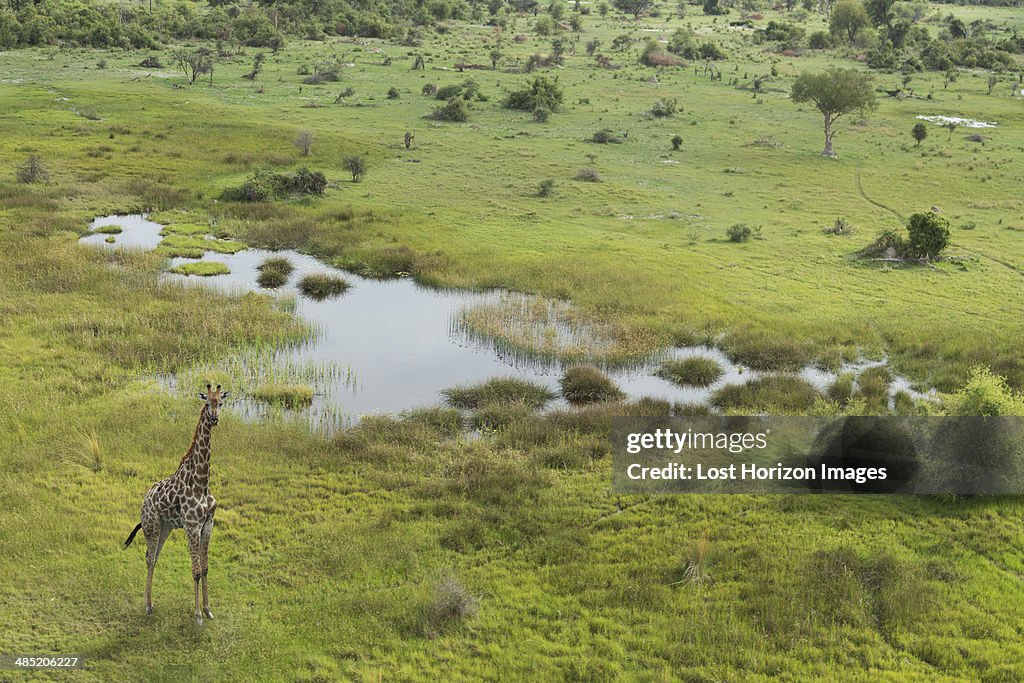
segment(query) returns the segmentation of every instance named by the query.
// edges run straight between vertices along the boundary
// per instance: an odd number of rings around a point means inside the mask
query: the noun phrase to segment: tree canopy
[[[795,80],[791,93],[791,100],[796,103],[812,102],[824,117],[825,147],[821,155],[831,157],[836,156],[832,148],[833,124],[836,119],[845,114],[855,111],[873,110],[877,105],[871,75],[854,69],[830,68],[823,72],[817,73],[804,72]]]

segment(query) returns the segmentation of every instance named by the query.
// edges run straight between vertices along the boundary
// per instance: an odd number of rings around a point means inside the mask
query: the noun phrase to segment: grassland
[[[373,41],[299,42],[269,57],[258,82],[243,81],[255,51],[219,60],[213,84],[188,86],[171,70],[141,69],[141,54],[46,48],[0,53],[0,170],[38,154],[50,171],[47,185],[0,184],[0,591],[0,639],[6,652],[81,652],[90,663],[81,680],[813,680],[1020,680],[1024,675],[1021,502],[1015,499],[946,500],[899,497],[637,497],[610,493],[607,418],[621,411],[650,412],[657,402],[538,412],[522,405],[477,405],[470,416],[443,407],[365,419],[355,428],[327,436],[286,420],[246,423],[226,406],[214,437],[213,493],[220,501],[209,563],[214,622],[195,628],[186,547],[179,533],[170,539],[156,572],[154,617],[144,616],[142,549],[119,550],[149,484],[172,473],[193,429],[199,403],[160,391],[151,377],[204,372],[253,348],[296,343],[311,333],[269,296],[234,297],[162,281],[163,255],[87,250],[74,243],[94,216],[149,209],[182,231],[168,235],[173,247],[194,248],[209,230],[221,244],[295,247],[368,275],[407,272],[432,285],[508,288],[568,300],[626,349],[712,340],[737,357],[774,370],[886,353],[895,369],[924,384],[952,390],[979,364],[1024,385],[1022,278],[1024,274],[1024,119],[1019,98],[986,94],[986,74],[969,72],[944,90],[939,74],[916,74],[913,89],[933,99],[884,100],[866,122],[842,124],[835,161],[820,158],[820,116],[790,103],[784,93],[795,74],[845,60],[837,53],[776,56],[706,17],[666,18],[584,17],[584,40],[630,32],[638,39],[628,53],[610,53],[619,70],[598,69],[580,50],[556,70],[567,104],[544,123],[500,107],[502,92],[527,82],[512,66],[547,47],[524,16],[506,33],[500,69],[453,71],[456,59],[484,64],[494,38],[492,29],[458,22],[417,49]],[[953,221],[953,262],[930,268],[883,268],[850,257],[878,231],[935,204]],[[723,82],[709,81],[691,67],[655,70],[636,65],[642,37],[664,35],[688,22],[728,50]],[[218,199],[262,168],[288,173],[304,166],[327,174],[327,196],[246,205]],[[423,84],[449,85],[473,77],[490,100],[471,104],[466,124],[427,121],[439,101],[420,95]],[[935,128],[919,149],[908,135],[918,113],[999,121],[983,145]],[[303,86],[299,68],[336,56],[351,64],[334,85]],[[942,7],[966,17],[1021,23],[1019,11]],[[679,97],[683,112],[664,119],[645,116],[657,99]],[[737,222],[760,228],[760,239],[730,244],[724,230]],[[343,166],[345,155],[365,155],[369,173],[356,184]],[[743,87],[774,66],[779,75],[760,96]],[[624,137],[620,145],[585,142],[604,127]],[[839,216],[855,227],[850,237],[822,234]],[[307,129],[316,136],[308,158],[292,142]],[[603,183],[574,181],[580,167],[597,168]],[[836,392],[878,392],[878,377]],[[489,430],[482,439],[465,437],[466,421]],[[758,405],[772,387],[736,395]],[[550,197],[535,196],[544,179],[556,181]],[[427,71],[410,69],[417,52],[427,58]]]

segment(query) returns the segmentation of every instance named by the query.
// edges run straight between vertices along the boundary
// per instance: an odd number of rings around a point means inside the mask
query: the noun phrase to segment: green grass
[[[263,288],[272,289],[278,288],[286,284],[288,279],[294,268],[290,261],[284,257],[267,257],[258,267],[257,283]]]
[[[562,396],[569,402],[573,404],[581,404],[620,400],[626,396],[609,376],[594,366],[580,365],[568,368],[563,374],[559,382]]]
[[[658,375],[681,386],[706,387],[718,381],[724,375],[724,370],[718,362],[711,358],[696,356],[669,361],[662,364],[658,371]]]
[[[289,408],[296,408],[310,405],[314,397],[314,390],[312,386],[297,384],[264,384],[255,388],[250,395],[257,400],[274,405],[282,405]]]
[[[95,233],[110,235],[115,235],[120,234],[123,230],[122,226],[114,225],[104,225],[96,228],[92,231]]]
[[[492,405],[522,404],[531,408],[541,408],[557,396],[545,386],[509,376],[509,378],[495,378],[475,385],[451,387],[441,392],[446,402],[452,407],[464,409],[474,409]]]
[[[507,287],[558,304],[509,323],[498,308],[478,320],[483,336],[581,362],[632,360],[673,344],[719,343],[732,359],[753,368],[786,369],[884,356],[915,382],[953,390],[980,364],[1024,386],[1022,274],[1024,206],[1019,196],[1024,126],[1018,99],[986,94],[986,73],[967,71],[946,90],[938,73],[914,74],[914,90],[933,99],[884,99],[866,122],[839,121],[838,162],[820,159],[820,115],[790,103],[784,93],[800,71],[852,63],[846,50],[779,55],[691,7],[681,20],[665,4],[658,18],[586,15],[581,40],[635,36],[627,52],[607,52],[620,69],[599,69],[579,48],[557,72],[567,101],[543,126],[499,106],[504,94],[529,80],[511,68],[549,47],[525,15],[506,31],[500,69],[474,73],[489,101],[470,103],[468,123],[429,122],[437,101],[419,94],[425,82],[449,85],[467,77],[445,71],[459,58],[486,64],[494,28],[457,20],[416,48],[365,39],[296,40],[268,58],[259,83],[243,80],[256,49],[218,59],[213,86],[189,86],[169,67],[145,78],[137,52],[42,48],[3,53],[0,168],[9,176],[30,152],[47,164],[48,184],[0,183],[0,573],[0,637],[5,651],[82,653],[89,665],[81,680],[188,679],[215,680],[779,680],[1020,680],[1024,675],[1020,538],[1024,506],[1018,498],[943,499],[895,496],[618,496],[609,489],[608,426],[614,414],[668,410],[662,402],[598,404],[543,414],[480,400],[470,408],[493,429],[480,438],[465,438],[458,410],[432,407],[403,416],[372,416],[329,437],[288,419],[246,423],[226,405],[214,436],[212,492],[219,500],[209,568],[214,621],[194,627],[189,561],[181,533],[171,535],[155,573],[156,615],[142,614],[143,548],[120,549],[149,485],[173,472],[193,433],[200,403],[190,395],[220,373],[252,387],[275,382],[317,385],[303,374],[235,360],[307,339],[310,332],[268,295],[230,296],[160,280],[169,250],[201,255],[207,232],[240,244],[301,250],[372,277],[408,273],[430,286]],[[935,203],[954,224],[950,264],[888,270],[850,257],[881,230]],[[636,64],[643,40],[689,24],[729,52],[714,83],[690,68],[649,69]],[[115,212],[150,214],[169,226],[162,254],[90,250],[74,244],[93,218]],[[332,184],[324,198],[247,204],[214,200],[261,167],[290,173],[303,165],[324,170]],[[729,389],[722,409],[806,411],[814,392],[787,377]],[[917,114],[954,114],[1000,121],[984,147],[936,129],[918,149],[908,135]],[[302,85],[298,67],[346,54],[343,80],[356,93],[335,106],[335,87]],[[940,12],[1024,28],[1017,9],[941,6]],[[728,245],[724,230],[737,222],[761,229],[762,239]],[[366,153],[370,170],[359,185],[350,183],[341,160]],[[662,120],[643,116],[657,100],[677,97],[685,111]],[[959,410],[983,410],[991,397],[966,393],[950,403]],[[317,135],[310,159],[303,159],[291,141],[304,129]],[[857,227],[849,239],[821,234],[840,215]],[[181,393],[164,393],[150,378],[180,372]],[[778,74],[758,98],[745,86],[774,67]],[[584,140],[606,127],[623,142],[598,146]],[[562,178],[553,197],[534,197],[543,178]],[[571,182],[580,167],[595,168],[603,183]],[[412,71],[410,52],[423,50],[428,71]],[[779,145],[750,144],[771,134]]]
[[[786,375],[772,374],[751,380],[744,384],[729,384],[715,391],[710,400],[711,404],[723,410],[731,411],[778,412],[784,414],[798,414],[809,410],[820,396],[816,389],[808,382],[798,377]]]
[[[171,268],[169,272],[188,276],[193,275],[206,277],[229,274],[231,269],[225,264],[220,262],[208,261],[200,261],[202,262],[187,263]]]
[[[351,285],[344,279],[338,276],[327,273],[317,273],[304,275],[298,282],[299,290],[305,295],[316,300],[320,300],[339,295],[345,292]],[[279,273],[282,271],[274,271]]]

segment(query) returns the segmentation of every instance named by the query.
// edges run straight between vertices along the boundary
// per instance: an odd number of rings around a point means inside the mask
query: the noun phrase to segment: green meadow
[[[49,46],[0,51],[0,617],[0,652],[79,653],[88,663],[79,680],[716,680],[1018,681],[1024,678],[1021,500],[887,496],[628,496],[611,493],[610,416],[681,411],[655,399],[621,402],[598,370],[578,373],[584,405],[538,410],[553,397],[536,387],[500,379],[479,387],[454,386],[433,405],[324,433],[285,410],[252,422],[224,407],[213,438],[212,492],[219,502],[209,561],[212,621],[195,626],[188,550],[180,531],[171,536],[155,572],[153,616],[143,612],[144,543],[122,550],[149,485],[173,473],[195,427],[204,370],[219,360],[301,343],[317,333],[271,294],[230,295],[165,279],[169,257],[261,247],[295,249],[367,277],[407,274],[428,285],[479,289],[500,287],[555,301],[579,329],[600,331],[607,357],[631,357],[677,345],[710,344],[751,367],[776,372],[881,358],[918,388],[939,391],[937,402],[902,406],[906,412],[971,411],[962,389],[978,367],[1006,413],[1024,409],[1024,97],[1013,71],[989,94],[988,70],[964,69],[947,85],[941,72],[875,73],[878,110],[838,119],[834,159],[822,158],[822,114],[787,97],[797,75],[834,66],[864,68],[858,48],[779,52],[694,5],[680,18],[667,3],[656,16],[582,14],[582,33],[565,32],[565,64],[523,72],[530,55],[551,50],[530,12],[512,16],[505,31],[467,21],[443,22],[416,46],[365,38],[291,39],[282,49],[234,48],[216,56],[214,72],[190,85],[167,49],[122,51]],[[842,377],[825,396],[785,375],[717,392],[713,401],[723,412],[886,412],[887,372],[881,388]],[[870,261],[856,255],[880,233],[935,207],[950,224],[946,258],[924,265]],[[98,250],[76,244],[95,216],[142,212],[169,226],[156,252]],[[686,26],[724,51],[720,80],[709,78],[703,59],[655,69],[638,63],[644,44]],[[246,203],[232,195],[258,172],[294,174],[304,168],[325,174],[325,194]],[[564,103],[543,122],[501,103],[540,74],[558,81]],[[253,397],[282,407],[309,404],[313,390],[290,375],[268,373]],[[1024,31],[1020,9],[928,5],[932,13]],[[423,92],[471,81],[479,88],[462,123],[427,118],[446,103]],[[998,122],[990,129],[929,127],[919,146],[910,135],[919,114]],[[683,386],[712,383],[722,369],[708,361],[661,370]],[[46,166],[47,183],[15,183],[15,169],[33,155]],[[223,263],[193,262],[180,271],[215,279]],[[584,48],[595,38],[615,68],[600,67]],[[344,296],[345,281],[310,281],[311,289]],[[326,65],[338,65],[338,81],[304,82]],[[733,243],[725,232],[738,223],[751,227],[751,240]],[[653,106],[675,99],[676,113],[654,117]],[[497,311],[478,327],[501,336]],[[809,33],[828,26],[813,12],[803,23]],[[364,159],[366,174],[354,181],[349,158]],[[246,80],[258,52],[266,55],[258,77]],[[166,391],[169,374],[195,384]],[[534,351],[511,328],[508,343]],[[789,15],[770,9],[757,25]],[[308,156],[295,141],[311,132]],[[163,68],[138,66],[154,54]],[[832,235],[837,218],[853,229]],[[592,142],[602,130],[619,142]],[[901,86],[915,96],[886,97]]]

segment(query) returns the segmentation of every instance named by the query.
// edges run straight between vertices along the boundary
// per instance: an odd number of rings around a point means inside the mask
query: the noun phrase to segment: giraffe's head
[[[211,424],[215,425],[219,422],[218,413],[221,402],[229,396],[229,391],[221,391],[221,384],[217,385],[214,391],[211,384],[207,384],[207,393],[199,393],[200,400],[205,401]]]

